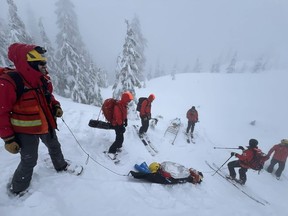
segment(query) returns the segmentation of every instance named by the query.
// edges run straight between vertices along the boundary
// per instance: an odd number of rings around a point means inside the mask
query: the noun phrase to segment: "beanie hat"
[[[282,144],[288,145],[288,139],[282,139],[281,141],[281,145]]]
[[[151,102],[155,99],[155,95],[154,94],[150,94],[148,98],[150,102],[151,100]]]
[[[132,99],[133,101],[133,95],[128,91],[126,92],[124,92],[121,97],[121,101],[126,102],[124,103],[129,103]]]

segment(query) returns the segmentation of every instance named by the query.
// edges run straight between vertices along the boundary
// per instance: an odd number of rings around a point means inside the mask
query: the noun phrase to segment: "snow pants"
[[[188,120],[188,125],[186,131],[187,135],[188,134],[190,129],[191,129],[191,132],[189,133],[193,134],[195,125],[195,122],[189,121]]]
[[[149,119],[146,117],[142,118],[141,119],[141,123],[142,125],[139,130],[139,134],[142,134],[147,132],[149,125]]]
[[[280,177],[285,167],[285,162],[277,160],[273,158],[272,157],[270,164],[267,169],[268,172],[270,173],[274,172],[273,171],[274,166],[278,163],[278,168],[275,173],[276,177]]]
[[[38,155],[38,148],[40,139],[45,144],[48,149],[48,151],[55,169],[58,171],[64,170],[67,166],[67,162],[65,161],[61,150],[61,146],[58,140],[55,130],[53,130],[52,133],[35,135],[31,134],[24,134],[20,133],[16,134],[16,138],[21,148],[20,152],[21,158],[20,162],[17,168],[14,173],[11,184],[12,192],[17,193],[26,190],[29,186],[32,178],[33,170],[37,163]]]
[[[247,168],[245,168],[241,167],[240,162],[239,160],[235,160],[237,161],[232,161],[228,163],[228,167],[230,176],[233,178],[237,177],[236,176],[235,168],[240,167],[239,171],[239,175],[240,181],[241,179],[244,184],[245,184],[245,183],[247,179],[246,172],[247,172]]]
[[[125,129],[124,130],[120,128],[116,128],[115,130],[116,136],[116,138],[112,145],[110,147],[108,152],[111,153],[115,154],[118,151],[116,150],[122,148],[122,145],[124,141],[124,137]]]

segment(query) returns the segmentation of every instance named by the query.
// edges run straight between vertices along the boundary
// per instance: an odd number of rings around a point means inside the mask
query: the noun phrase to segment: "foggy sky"
[[[145,53],[147,60],[146,69],[154,68],[157,62],[165,69],[170,71],[175,64],[180,71],[189,64],[192,69],[197,57],[203,65],[203,69],[208,71],[212,63],[219,60],[223,62],[228,61],[236,51],[240,60],[253,61],[260,57],[269,58],[276,66],[288,68],[288,0],[282,0],[72,0],[75,6],[75,10],[78,16],[78,22],[83,40],[94,58],[97,65],[112,72],[115,68],[117,56],[122,50],[126,32],[125,19],[131,20],[136,14],[139,18],[143,35],[148,40],[148,46]],[[55,0],[44,1],[36,0],[15,0],[20,16],[25,18],[26,27],[30,30],[33,26],[33,20],[41,16],[51,41],[55,43],[55,36],[58,30],[56,27]],[[0,18],[8,18],[3,14],[7,13],[6,0],[1,0]],[[35,28],[38,32],[37,21]]]

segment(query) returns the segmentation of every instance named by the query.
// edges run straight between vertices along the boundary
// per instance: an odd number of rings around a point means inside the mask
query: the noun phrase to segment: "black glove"
[[[235,152],[231,152],[231,157],[236,155],[236,153]]]
[[[128,120],[126,118],[124,121],[124,126],[127,127],[128,125]]]
[[[126,129],[125,129],[124,125],[117,125],[119,126],[115,126],[115,129],[116,133],[125,133]]]
[[[242,150],[244,150],[244,147],[242,146],[237,147]]]

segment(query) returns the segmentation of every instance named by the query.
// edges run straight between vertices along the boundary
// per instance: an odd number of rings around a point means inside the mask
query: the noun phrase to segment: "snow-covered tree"
[[[236,67],[237,57],[237,53],[235,53],[232,58],[230,62],[230,63],[226,69],[226,72],[229,73],[235,73],[236,71]]]
[[[261,57],[257,59],[252,69],[252,73],[258,73],[264,71],[266,66],[266,62],[264,61],[263,57]]]
[[[16,5],[15,5],[13,0],[7,0],[9,11],[8,16],[9,14],[9,34],[8,43],[11,44],[17,42],[25,43],[29,44],[33,44],[33,40],[29,33],[26,30],[24,22],[22,21],[18,15],[17,10],[18,10]]]
[[[73,3],[69,0],[58,0],[56,3],[56,7],[57,23],[59,30],[59,32],[56,37],[56,41],[58,48],[56,53],[56,57],[59,62],[58,64],[62,73],[64,78],[60,77],[58,87],[60,94],[67,97],[71,97],[73,101],[81,103],[92,104],[98,104],[98,101],[103,99],[98,98],[98,94],[94,95],[95,91],[95,85],[97,85],[97,81],[90,78],[90,77],[97,77],[90,73],[94,73],[96,71],[94,69],[90,71],[91,67],[91,58],[86,50],[80,34],[79,29],[77,22],[77,17],[75,12]]]
[[[122,54],[119,55],[117,59],[116,78],[115,84],[113,86],[113,97],[117,99],[121,97],[122,93],[126,91],[130,91],[134,96],[135,97],[136,95],[134,87],[141,87],[141,84],[138,78],[139,74],[139,70],[136,61],[139,57],[138,52],[137,54],[136,48],[137,44],[134,37],[134,32],[130,25],[128,21],[126,20],[127,27],[127,31],[124,46],[123,44],[123,49]]]
[[[172,71],[171,72],[171,76],[172,80],[175,80],[176,78],[177,69],[177,65],[175,64],[173,67]]]
[[[202,70],[202,68],[199,58],[197,58],[193,69],[192,72],[195,73],[200,73]]]
[[[54,91],[59,94],[60,94],[59,87],[59,80],[61,77],[61,73],[60,69],[57,64],[57,62],[55,58],[55,51],[50,40],[47,35],[41,18],[40,17],[38,24],[40,32],[41,42],[42,40],[42,46],[44,46],[46,50],[47,50],[46,55],[48,62],[47,67],[48,65],[48,70],[52,80],[54,88]],[[64,77],[61,78],[64,79]]]
[[[209,72],[214,73],[219,73],[220,71],[220,63],[218,62],[214,62],[216,63],[213,63],[211,67],[211,71]]]
[[[138,68],[139,72],[139,77],[137,77],[141,80],[145,80],[145,72],[144,74],[145,69],[146,59],[144,53],[145,49],[147,46],[147,41],[144,37],[142,33],[141,28],[140,22],[137,16],[135,16],[132,21],[131,24],[131,28],[133,29],[134,35],[134,39],[136,42],[135,50],[138,54],[138,57],[135,62]]]
[[[4,67],[5,66],[10,66],[8,65],[12,63],[8,60],[7,54],[8,42],[8,37],[7,33],[8,31],[7,27],[2,19],[0,19],[0,30],[1,28],[0,35],[0,66]]]

